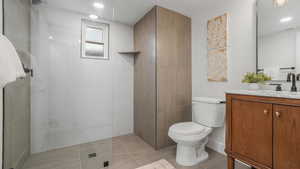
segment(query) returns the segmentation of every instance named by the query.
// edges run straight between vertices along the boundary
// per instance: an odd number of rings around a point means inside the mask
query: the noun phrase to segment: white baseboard
[[[220,142],[218,142],[214,140],[209,139],[209,141],[207,145],[207,147],[208,147],[215,151],[224,155],[226,155],[225,151],[224,153],[225,148],[225,144]]]

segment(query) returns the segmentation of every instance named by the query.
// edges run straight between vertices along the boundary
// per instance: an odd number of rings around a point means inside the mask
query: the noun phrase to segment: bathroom
[[[299,158],[299,118],[300,93],[300,87],[297,78],[298,66],[297,62],[299,38],[297,14],[300,4],[295,0],[202,0],[192,0],[184,2],[179,0],[50,0],[0,0],[0,31],[1,35],[0,50],[0,92],[1,134],[0,159],[3,169],[44,169],[48,168],[71,169],[98,169],[102,168],[123,169],[226,169],[245,169],[249,168],[264,169],[300,169]],[[17,65],[22,67],[26,76],[22,75],[4,83],[9,73],[2,66],[10,65],[5,46],[10,46],[17,58]],[[203,134],[190,146],[184,145],[189,133],[197,132]],[[265,80],[252,82],[252,76],[259,78],[263,72]],[[280,125],[280,119],[292,121],[291,125]],[[220,56],[219,61],[208,59]],[[288,113],[292,114],[290,118],[286,118]]]

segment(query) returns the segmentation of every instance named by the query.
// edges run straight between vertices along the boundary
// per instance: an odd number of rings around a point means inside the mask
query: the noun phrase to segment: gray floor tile
[[[158,151],[156,151],[150,146],[137,136],[131,134],[129,135],[116,137],[112,139],[103,140],[85,144],[65,148],[46,152],[32,155],[27,161],[22,169],[98,169],[102,168],[103,162],[109,159],[110,163],[110,167],[107,169],[134,169],[141,166],[157,161],[161,159],[165,159],[171,163],[177,169],[226,169],[226,157],[223,155],[209,149],[207,149],[209,155],[209,159],[195,166],[189,167],[180,166],[176,162],[176,146],[172,146]],[[249,169],[245,166],[238,163],[236,165],[236,169]],[[88,154],[92,153],[97,152],[97,158],[88,158]]]

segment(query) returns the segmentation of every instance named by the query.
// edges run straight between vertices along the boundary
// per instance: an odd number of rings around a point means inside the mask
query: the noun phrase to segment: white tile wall
[[[118,51],[133,50],[133,28],[119,23],[103,21],[110,24],[110,60],[80,59],[80,44],[81,18],[86,17],[80,14],[68,12],[62,10],[46,8],[39,9],[35,8],[33,14],[32,23],[33,35],[32,40],[33,64],[35,72],[35,76],[32,81],[32,152],[39,152],[71,145],[89,142],[114,136],[127,134],[133,132],[133,57],[119,55]],[[49,35],[53,37],[53,41],[48,39]]]

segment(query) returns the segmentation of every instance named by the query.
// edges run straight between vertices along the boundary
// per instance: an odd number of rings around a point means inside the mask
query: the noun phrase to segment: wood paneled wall
[[[134,123],[135,133],[157,149],[159,149],[173,144],[172,140],[168,137],[168,130],[171,125],[175,123],[191,120],[192,89],[191,70],[191,19],[176,12],[160,7],[154,7],[151,11],[144,16],[134,27],[135,43],[135,49],[141,52],[136,58],[135,63],[135,87]]]
[[[134,27],[134,41],[135,49],[141,52],[135,59],[134,72],[134,132],[148,143],[154,147],[156,146],[156,94],[156,29],[156,8],[154,8],[141,19]]]
[[[157,9],[157,104],[158,108],[157,115],[157,148],[163,148],[173,143],[168,136],[169,127],[175,123],[191,120],[192,85],[191,72],[192,69],[191,64],[191,19],[178,13],[159,7]]]

